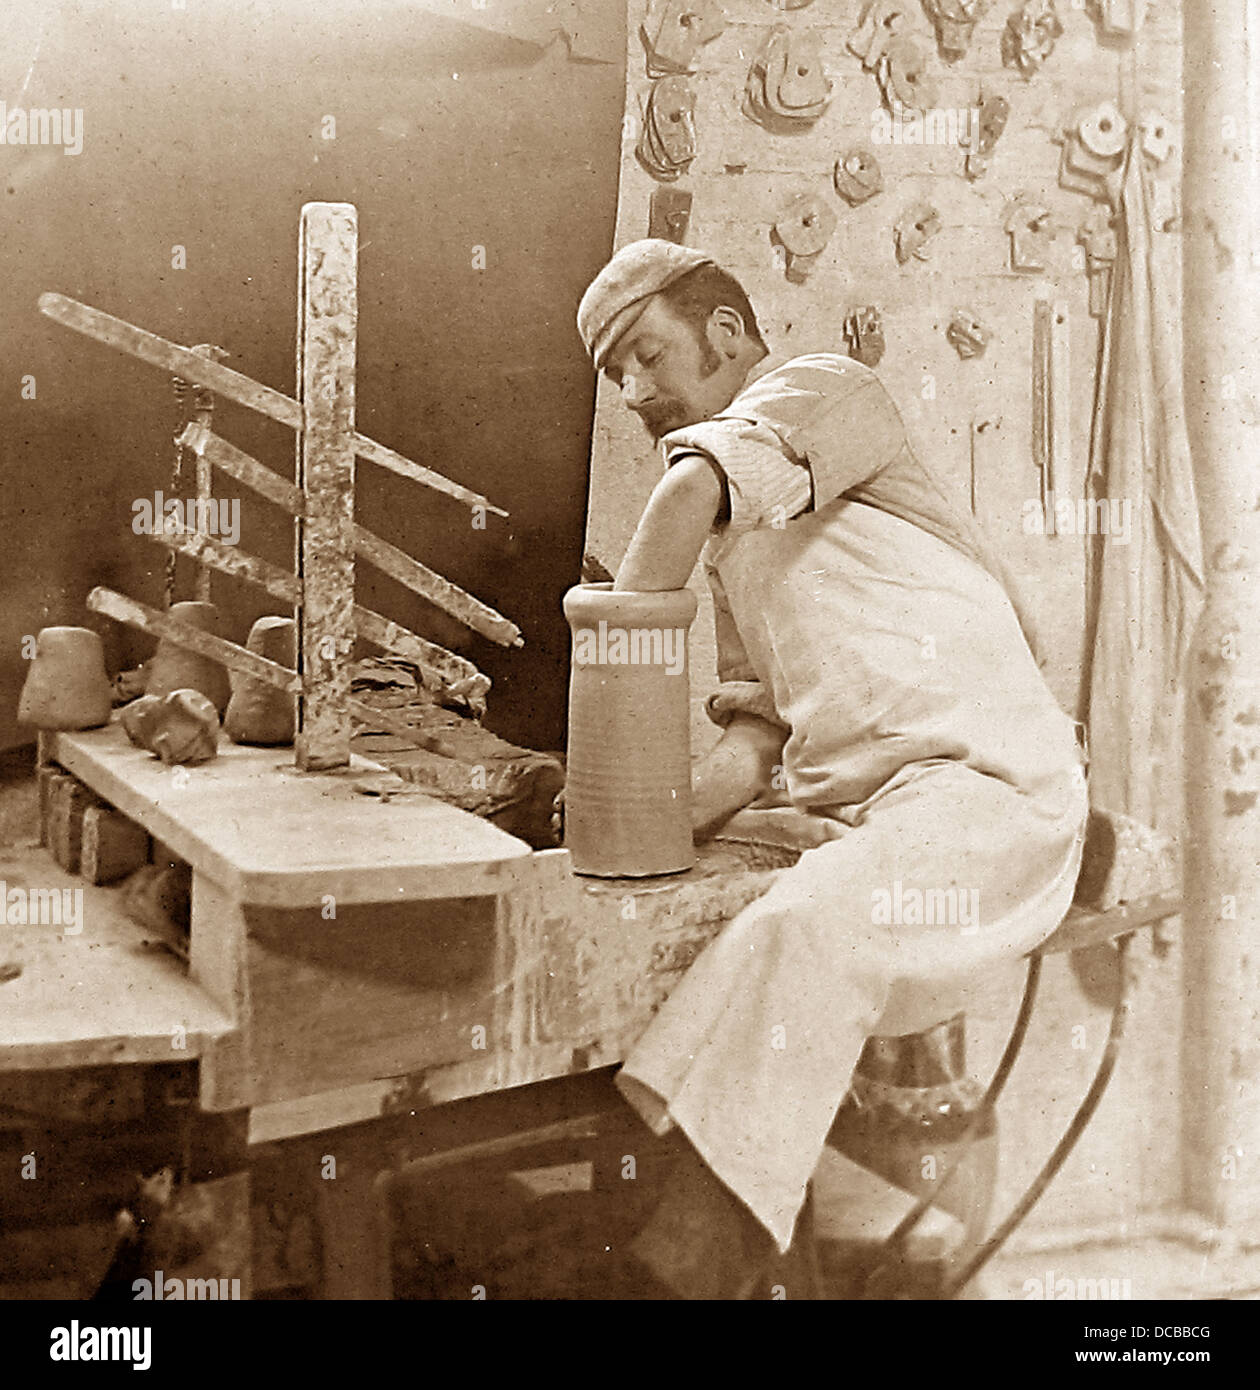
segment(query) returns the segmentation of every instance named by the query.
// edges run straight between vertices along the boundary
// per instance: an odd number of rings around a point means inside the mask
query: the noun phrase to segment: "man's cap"
[[[703,265],[716,263],[703,252],[662,239],[650,238],[629,243],[618,251],[593,280],[583,296],[578,310],[577,324],[580,335],[597,369],[601,368],[615,342],[629,329],[643,311],[649,299],[689,272]]]

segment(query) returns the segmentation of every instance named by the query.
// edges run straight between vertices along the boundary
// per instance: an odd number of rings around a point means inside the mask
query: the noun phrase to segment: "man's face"
[[[632,327],[619,338],[604,364],[605,375],[620,388],[626,406],[637,414],[656,441],[673,430],[711,418],[734,398],[746,372],[716,350],[691,324],[677,315],[659,295],[651,299]]]

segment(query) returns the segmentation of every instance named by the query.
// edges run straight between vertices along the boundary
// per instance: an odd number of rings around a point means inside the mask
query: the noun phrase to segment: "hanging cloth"
[[[1185,424],[1180,351],[1179,237],[1153,231],[1151,185],[1138,134],[1130,143],[1121,185],[1117,256],[1105,327],[1091,442],[1089,496],[1107,501],[1109,518],[1128,519],[1127,533],[1093,536],[1090,560],[1093,627],[1087,710],[1091,756],[1091,802],[1175,833],[1180,818],[1182,669],[1202,601],[1202,553],[1192,465]]]

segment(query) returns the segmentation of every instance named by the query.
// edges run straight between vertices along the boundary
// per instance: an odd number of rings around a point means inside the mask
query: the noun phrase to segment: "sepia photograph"
[[[974,1339],[991,1303],[1043,1364],[1220,1362],[1236,1312],[1260,1291],[1260,0],[6,0],[0,64],[0,1326],[38,1369],[76,1361],[170,1374],[197,1364],[236,1326],[268,1337],[280,1301],[316,1371],[322,1338],[434,1328],[426,1303],[846,1303],[879,1340]],[[173,1324],[154,1302],[240,1304]]]

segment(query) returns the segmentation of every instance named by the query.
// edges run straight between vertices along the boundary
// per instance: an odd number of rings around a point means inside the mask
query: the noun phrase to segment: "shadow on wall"
[[[228,366],[293,392],[297,228],[301,204],[312,199],[354,202],[360,222],[357,428],[486,495],[513,515],[478,532],[464,507],[359,461],[358,519],[511,617],[526,633],[526,648],[508,653],[471,634],[372,570],[360,567],[359,601],[472,657],[494,680],[487,723],[510,740],[545,749],[563,746],[569,639],[559,602],[580,571],[594,383],[572,321],[580,293],[612,249],[623,81],[624,9],[589,5],[583,40],[525,41],[388,0],[199,1],[179,10],[168,0],[16,1],[0,58],[0,96],[7,108],[79,111],[80,153],[48,144],[0,144],[5,233],[0,239],[0,322],[4,322],[7,384],[0,393],[0,512],[6,529],[0,569],[0,748],[32,739],[13,719],[24,670],[22,637],[52,623],[97,625],[115,667],[143,660],[150,644],[85,612],[87,590],[104,583],[160,605],[164,553],[132,529],[135,502],[170,486],[178,408],[165,375],[50,323],[35,308],[40,292],[55,289],[181,343],[217,342],[230,352]],[[214,428],[273,468],[293,476],[291,432],[220,402]],[[291,526],[268,502],[240,494],[240,547],[286,567],[292,563]],[[259,591],[218,575],[213,589],[235,641],[273,604]],[[190,597],[191,576],[181,569],[179,597]]]

